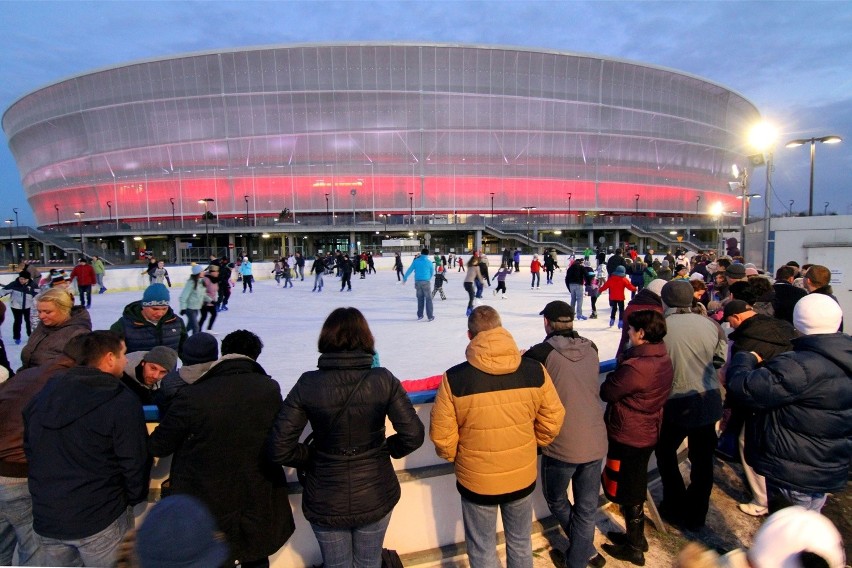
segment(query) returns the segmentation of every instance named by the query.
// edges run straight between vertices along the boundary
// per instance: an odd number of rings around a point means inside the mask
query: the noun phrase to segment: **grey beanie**
[[[169,371],[175,370],[178,358],[178,355],[176,351],[166,346],[156,346],[145,354],[141,361],[157,364]]]
[[[672,308],[688,308],[692,306],[692,302],[694,290],[692,286],[688,281],[681,280],[667,282],[663,287],[660,294],[665,307]]]

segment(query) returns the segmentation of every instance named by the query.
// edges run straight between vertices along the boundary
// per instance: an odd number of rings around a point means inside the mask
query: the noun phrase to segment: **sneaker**
[[[602,568],[606,564],[606,560],[600,553],[596,553],[593,557],[588,560],[587,567],[590,568]]]
[[[435,320],[435,317],[433,316],[431,317],[429,317],[428,320],[430,322]]]
[[[615,320],[614,319],[610,319],[609,323],[609,327],[613,327],[615,322]]]
[[[423,320],[423,316],[419,316],[417,317],[418,321],[422,321]]]
[[[768,507],[761,506],[758,504],[752,502],[748,503],[744,503],[738,504],[738,509],[749,516],[758,517],[764,516],[768,514]]]
[[[21,339],[15,339],[14,341],[16,345],[20,345],[21,343]]]
[[[577,319],[580,320],[586,320],[589,318],[585,316],[580,315],[582,316],[577,316]]]
[[[623,327],[623,320],[618,320],[617,325],[618,329],[622,329]]]
[[[105,292],[105,288],[101,288],[98,293],[101,294],[103,294]]]
[[[470,316],[472,312],[472,308],[467,308],[466,312],[466,316]],[[18,340],[18,344],[20,341],[21,340]]]
[[[596,312],[592,312],[592,313],[589,317],[589,319],[597,319],[597,317],[598,317]]]

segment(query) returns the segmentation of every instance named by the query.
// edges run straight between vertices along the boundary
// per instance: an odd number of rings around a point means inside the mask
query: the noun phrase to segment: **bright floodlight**
[[[740,174],[739,167],[735,164],[733,164],[731,168],[732,176],[735,178],[739,178]]]
[[[753,127],[749,133],[748,138],[750,145],[759,151],[763,152],[771,148],[774,144],[777,137],[777,130],[770,124],[766,122],[761,122]]]
[[[717,201],[712,204],[709,210],[710,214],[715,217],[720,217],[724,211],[724,207],[721,201]]]

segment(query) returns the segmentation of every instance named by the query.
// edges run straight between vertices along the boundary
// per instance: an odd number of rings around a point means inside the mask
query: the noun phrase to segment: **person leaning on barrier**
[[[147,287],[143,293],[142,299],[126,305],[120,318],[109,328],[113,331],[122,334],[126,341],[128,353],[139,351],[149,351],[160,344],[169,347],[180,353],[183,344],[187,336],[186,328],[182,318],[175,314],[170,305],[170,294],[168,288],[160,283],[154,283]]]
[[[51,288],[39,294],[34,300],[40,323],[33,332],[21,353],[21,369],[39,366],[50,362],[61,354],[67,342],[73,337],[91,332],[92,328],[91,318],[88,311],[83,306],[74,306],[72,297],[68,291],[62,288]]]
[[[532,567],[531,531],[532,495],[536,485],[537,447],[549,445],[559,432],[566,413],[547,370],[537,361],[522,357],[513,337],[502,325],[499,314],[491,306],[481,306],[472,310],[467,322],[470,342],[466,349],[466,361],[447,370],[438,389],[431,414],[430,438],[435,445],[438,456],[454,464],[464,523],[468,558],[473,568],[498,566],[496,547],[496,517],[499,510],[502,515],[509,567]]]

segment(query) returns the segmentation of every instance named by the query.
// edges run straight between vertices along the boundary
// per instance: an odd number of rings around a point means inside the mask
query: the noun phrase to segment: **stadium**
[[[2,123],[40,230],[28,255],[44,253],[37,242],[78,242],[82,253],[93,240],[106,255],[126,256],[159,246],[182,259],[237,249],[268,257],[283,250],[374,249],[424,245],[443,250],[496,252],[504,247],[536,250],[550,245],[566,251],[589,246],[686,247],[718,246],[724,228],[739,228],[742,203],[730,189],[731,165],[747,168],[746,131],[760,119],[756,107],[739,94],[712,82],[673,70],[592,55],[492,46],[424,44],[331,44],[250,48],[182,55],[126,64],[67,78],[23,96],[4,113]],[[69,246],[45,244],[54,256]]]

